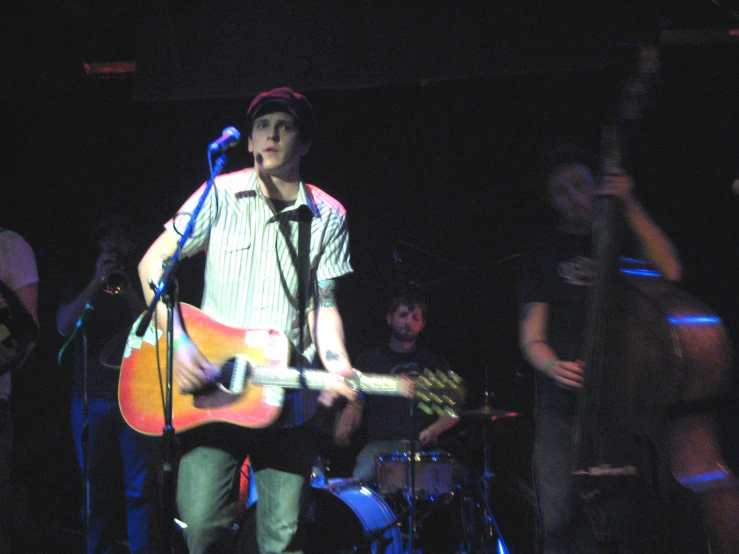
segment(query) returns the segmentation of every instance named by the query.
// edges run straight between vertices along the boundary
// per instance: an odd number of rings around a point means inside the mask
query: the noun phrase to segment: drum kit
[[[483,458],[481,470],[468,470],[445,450],[390,452],[376,456],[376,482],[368,483],[352,478],[325,479],[324,475],[316,475],[306,510],[307,533],[304,552],[308,554],[345,554],[350,552],[364,554],[510,554],[490,507],[490,495],[493,476],[486,428],[499,419],[517,417],[519,413],[490,407],[486,398],[485,405],[478,409],[462,412],[461,417],[474,424],[481,424],[483,432]]]

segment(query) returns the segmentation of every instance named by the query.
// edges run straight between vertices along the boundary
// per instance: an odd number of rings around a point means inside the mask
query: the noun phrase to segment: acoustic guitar
[[[181,314],[189,336],[211,363],[220,368],[221,374],[219,381],[194,394],[172,394],[172,425],[177,433],[213,422],[225,422],[249,428],[263,428],[273,423],[280,416],[285,396],[285,389],[301,389],[321,390],[329,388],[337,376],[324,370],[286,367],[290,350],[287,337],[280,331],[267,327],[236,328],[219,323],[194,306],[182,302]],[[123,417],[132,428],[144,434],[159,435],[163,433],[166,383],[166,335],[152,323],[141,338],[135,335],[142,314],[129,333],[120,369],[119,390],[119,404]],[[424,411],[455,415],[464,400],[465,393],[462,380],[456,373],[426,370],[412,380],[405,376],[363,373],[357,369],[346,380],[354,390],[369,394],[396,396],[413,398]]]

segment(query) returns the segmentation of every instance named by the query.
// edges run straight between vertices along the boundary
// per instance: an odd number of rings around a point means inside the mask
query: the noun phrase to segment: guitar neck
[[[276,386],[295,389],[305,387],[312,390],[323,390],[329,388],[335,376],[330,372],[322,370],[302,370],[290,367],[282,368],[277,368],[269,366],[250,366],[248,381],[254,385],[261,386]],[[354,389],[363,393],[390,396],[404,396],[401,377],[376,374],[362,374],[356,371],[354,376],[350,378],[351,384]]]

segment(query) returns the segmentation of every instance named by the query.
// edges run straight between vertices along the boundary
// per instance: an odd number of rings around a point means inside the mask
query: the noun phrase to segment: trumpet
[[[103,291],[112,295],[117,295],[130,284],[127,274],[121,270],[116,270],[103,277]]]
[[[116,295],[130,285],[130,280],[122,264],[117,260],[116,266],[107,274],[103,278],[103,289],[107,294]]]

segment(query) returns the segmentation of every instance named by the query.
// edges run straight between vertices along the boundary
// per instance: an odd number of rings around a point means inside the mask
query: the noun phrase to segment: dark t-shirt
[[[365,398],[364,437],[367,441],[380,440],[416,439],[419,433],[439,418],[436,414],[427,414],[412,403],[412,400],[400,397],[369,395]],[[412,353],[400,353],[392,351],[386,344],[361,354],[356,361],[356,368],[363,373],[391,374],[396,375],[418,373],[426,369],[445,372],[451,370],[448,361],[442,356],[420,345]]]
[[[86,384],[88,397],[116,400],[117,396],[120,367],[127,336],[140,312],[133,311],[122,295],[112,295],[101,291],[91,303],[93,308],[84,319],[84,328],[86,335],[87,348],[85,352],[81,334],[78,334],[65,353],[62,361],[65,366],[73,368],[73,394],[82,398]],[[69,301],[76,293],[65,295],[64,301]],[[85,359],[87,364],[87,377],[85,380]]]
[[[596,262],[592,256],[592,238],[587,235],[575,235],[558,230],[554,230],[534,241],[525,256],[520,296],[521,303],[541,302],[549,304],[549,319],[547,331],[547,341],[561,360],[574,361],[582,357],[582,344],[588,293],[596,277]],[[552,379],[537,370],[536,375],[536,395],[537,409],[549,413],[574,414],[576,398],[575,391],[559,387]],[[637,250],[634,238],[626,234],[622,251],[632,253]]]
[[[520,299],[522,303],[541,302],[549,304],[549,323],[547,331],[547,341],[561,360],[576,361],[581,355],[581,345],[587,293],[595,278],[595,263],[591,256],[591,236],[575,235],[556,230],[543,236],[534,242],[525,257]],[[575,392],[557,386],[552,379],[536,371],[537,411],[573,414],[575,406]]]

